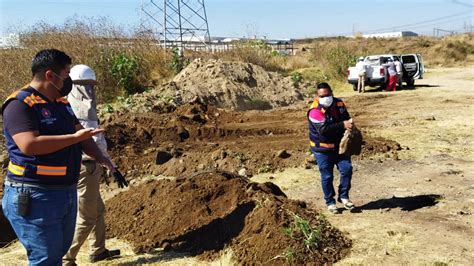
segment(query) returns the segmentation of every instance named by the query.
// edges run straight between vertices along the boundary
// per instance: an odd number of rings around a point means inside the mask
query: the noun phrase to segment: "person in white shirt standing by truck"
[[[365,82],[367,69],[367,65],[364,61],[364,58],[360,56],[356,65],[356,70],[358,73],[358,83],[357,88],[359,93],[365,93]]]
[[[402,63],[399,61],[398,57],[394,57],[394,62],[397,74],[397,80],[398,86],[401,90],[402,86],[403,70]]]

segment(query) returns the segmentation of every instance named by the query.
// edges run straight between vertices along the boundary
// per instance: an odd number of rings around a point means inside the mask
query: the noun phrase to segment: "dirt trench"
[[[169,112],[122,113],[106,117],[104,124],[110,152],[118,165],[132,179],[148,175],[180,176],[206,170],[219,170],[237,173],[247,176],[269,172],[276,172],[286,168],[297,167],[314,168],[315,162],[309,151],[307,123],[305,115],[306,105],[289,108],[282,108],[269,111],[254,111],[238,112],[225,110],[197,102],[193,102],[179,107]],[[396,160],[398,151],[403,149],[397,142],[374,136],[365,133],[362,154],[354,159],[366,159],[378,154],[383,154]]]

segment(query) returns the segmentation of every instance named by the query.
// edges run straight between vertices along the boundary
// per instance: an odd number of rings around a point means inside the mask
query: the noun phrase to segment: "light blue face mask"
[[[328,107],[332,105],[333,101],[333,96],[330,95],[325,97],[319,98],[319,104],[323,105],[322,106],[327,108]]]

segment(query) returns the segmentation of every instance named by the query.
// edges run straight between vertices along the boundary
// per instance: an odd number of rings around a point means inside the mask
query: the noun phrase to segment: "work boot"
[[[327,207],[329,212],[332,214],[339,214],[339,212],[335,204],[331,204],[333,205],[328,205],[328,207]]]
[[[342,199],[341,197],[340,201],[344,206],[345,209],[350,210],[354,209],[355,207],[355,205],[348,199]]]
[[[112,257],[119,256],[120,254],[120,250],[116,249],[117,250],[110,250],[106,249],[105,251],[97,255],[90,255],[89,257],[89,261],[92,263],[104,260]]]

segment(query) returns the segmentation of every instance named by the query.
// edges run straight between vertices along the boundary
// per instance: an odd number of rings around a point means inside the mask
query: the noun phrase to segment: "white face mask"
[[[331,105],[333,102],[333,96],[326,96],[328,97],[319,98],[319,102],[322,106],[327,108],[327,107],[331,106]]]

